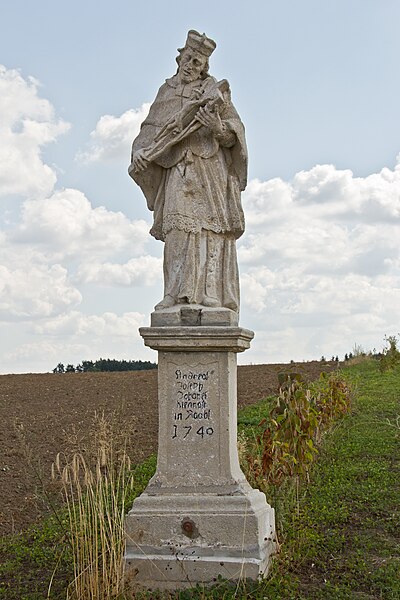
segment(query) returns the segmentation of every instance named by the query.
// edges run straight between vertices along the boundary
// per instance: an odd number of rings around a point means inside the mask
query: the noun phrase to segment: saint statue
[[[149,209],[154,212],[154,221],[150,233],[157,239],[164,241],[164,296],[154,309],[161,310],[184,304],[227,308],[239,312],[239,281],[236,250],[236,240],[244,233],[244,219],[240,195],[246,186],[247,170],[247,155],[244,127],[231,101],[230,89],[227,80],[218,81],[209,74],[209,58],[216,46],[215,41],[191,29],[188,33],[185,47],[178,50],[178,72],[161,86],[137,137],[133,143],[129,174],[141,188],[146,198]]]

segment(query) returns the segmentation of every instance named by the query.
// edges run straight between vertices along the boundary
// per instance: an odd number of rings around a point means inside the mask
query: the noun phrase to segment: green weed
[[[242,464],[249,481],[267,493],[270,487],[277,487],[290,478],[308,477],[310,468],[317,453],[316,445],[320,442],[322,435],[335,420],[349,412],[351,403],[351,390],[344,378],[337,373],[327,375],[323,373],[318,381],[308,387],[299,374],[291,374],[285,378],[281,377],[281,387],[278,397],[270,402],[271,406],[268,415],[259,422],[257,434],[249,439],[249,450],[246,456],[242,450]]]
[[[392,369],[381,376],[378,361],[371,359],[345,369],[346,379],[358,390],[352,401],[352,414],[347,413],[321,436],[317,458],[308,465],[309,481],[299,476],[286,478],[277,486],[264,484],[270,502],[275,506],[280,535],[281,549],[266,580],[236,584],[220,581],[212,588],[197,587],[191,590],[162,594],[139,594],[137,598],[156,599],[232,599],[237,598],[289,600],[380,598],[387,600],[397,600],[400,596],[400,555],[399,550],[400,498],[400,439],[398,426],[400,389],[400,369]],[[26,533],[0,540],[0,600],[22,600],[65,599],[67,584],[73,580],[73,561],[66,529],[69,514],[60,512],[59,519],[48,519]],[[239,412],[239,436],[245,446],[241,453],[246,453],[266,427],[271,411],[278,415],[278,401],[271,398]],[[133,470],[133,487],[125,501],[125,507],[129,508],[135,496],[143,491],[155,468],[155,458],[153,457]],[[337,381],[328,387],[327,379],[321,379],[310,392],[316,400],[321,389],[329,390],[340,399],[343,390]],[[334,412],[328,402],[323,408],[324,418],[331,422]],[[304,414],[303,398],[294,398],[297,414]],[[343,413],[338,400],[337,407],[339,414]]]
[[[393,336],[385,336],[386,347],[384,349],[380,361],[380,369],[382,373],[384,373],[392,370],[400,365],[400,353],[397,347],[398,341],[397,336],[391,335]]]

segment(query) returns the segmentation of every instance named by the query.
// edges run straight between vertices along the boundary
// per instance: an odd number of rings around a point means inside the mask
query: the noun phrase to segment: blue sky
[[[212,75],[230,80],[234,102],[246,126],[249,151],[249,185],[243,197],[248,229],[238,245],[242,295],[241,324],[257,332],[251,350],[240,356],[241,363],[299,360],[348,353],[357,342],[366,349],[381,348],[384,335],[400,331],[400,126],[399,113],[400,79],[398,75],[400,4],[394,0],[328,0],[224,2],[97,2],[15,1],[0,3],[0,315],[0,372],[48,371],[57,364],[106,357],[155,359],[137,334],[137,327],[148,324],[150,312],[162,294],[161,267],[162,246],[147,235],[151,220],[143,196],[127,175],[130,144],[160,84],[175,71],[176,48],[183,46],[188,28],[204,31],[218,43],[210,62]]]

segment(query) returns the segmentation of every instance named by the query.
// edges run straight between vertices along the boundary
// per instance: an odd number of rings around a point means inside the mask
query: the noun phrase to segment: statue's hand
[[[204,107],[200,107],[195,117],[195,121],[196,120],[209,129],[210,129],[215,136],[222,136],[224,133],[224,127],[220,116],[217,110],[212,108],[208,104]]]
[[[146,157],[144,149],[142,149],[135,152],[132,158],[132,162],[133,168],[134,171],[139,172],[144,171],[147,167],[149,163],[149,161]]]

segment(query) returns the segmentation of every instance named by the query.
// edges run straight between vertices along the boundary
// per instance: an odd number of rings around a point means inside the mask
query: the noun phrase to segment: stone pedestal
[[[248,348],[253,335],[251,331],[232,325],[190,325],[154,326],[139,330],[147,346],[158,350],[159,442],[157,471],[143,494],[136,499],[126,519],[126,561],[127,579],[139,587],[151,589],[176,589],[194,586],[198,583],[211,584],[220,576],[229,579],[256,578],[267,571],[275,545],[274,511],[266,502],[264,494],[250,487],[239,466],[237,444],[236,354]],[[185,323],[192,318],[202,322],[195,312],[186,314]],[[225,322],[220,313],[215,316],[218,323]],[[162,317],[157,315],[152,321],[162,322]],[[175,318],[168,314],[168,323]]]

